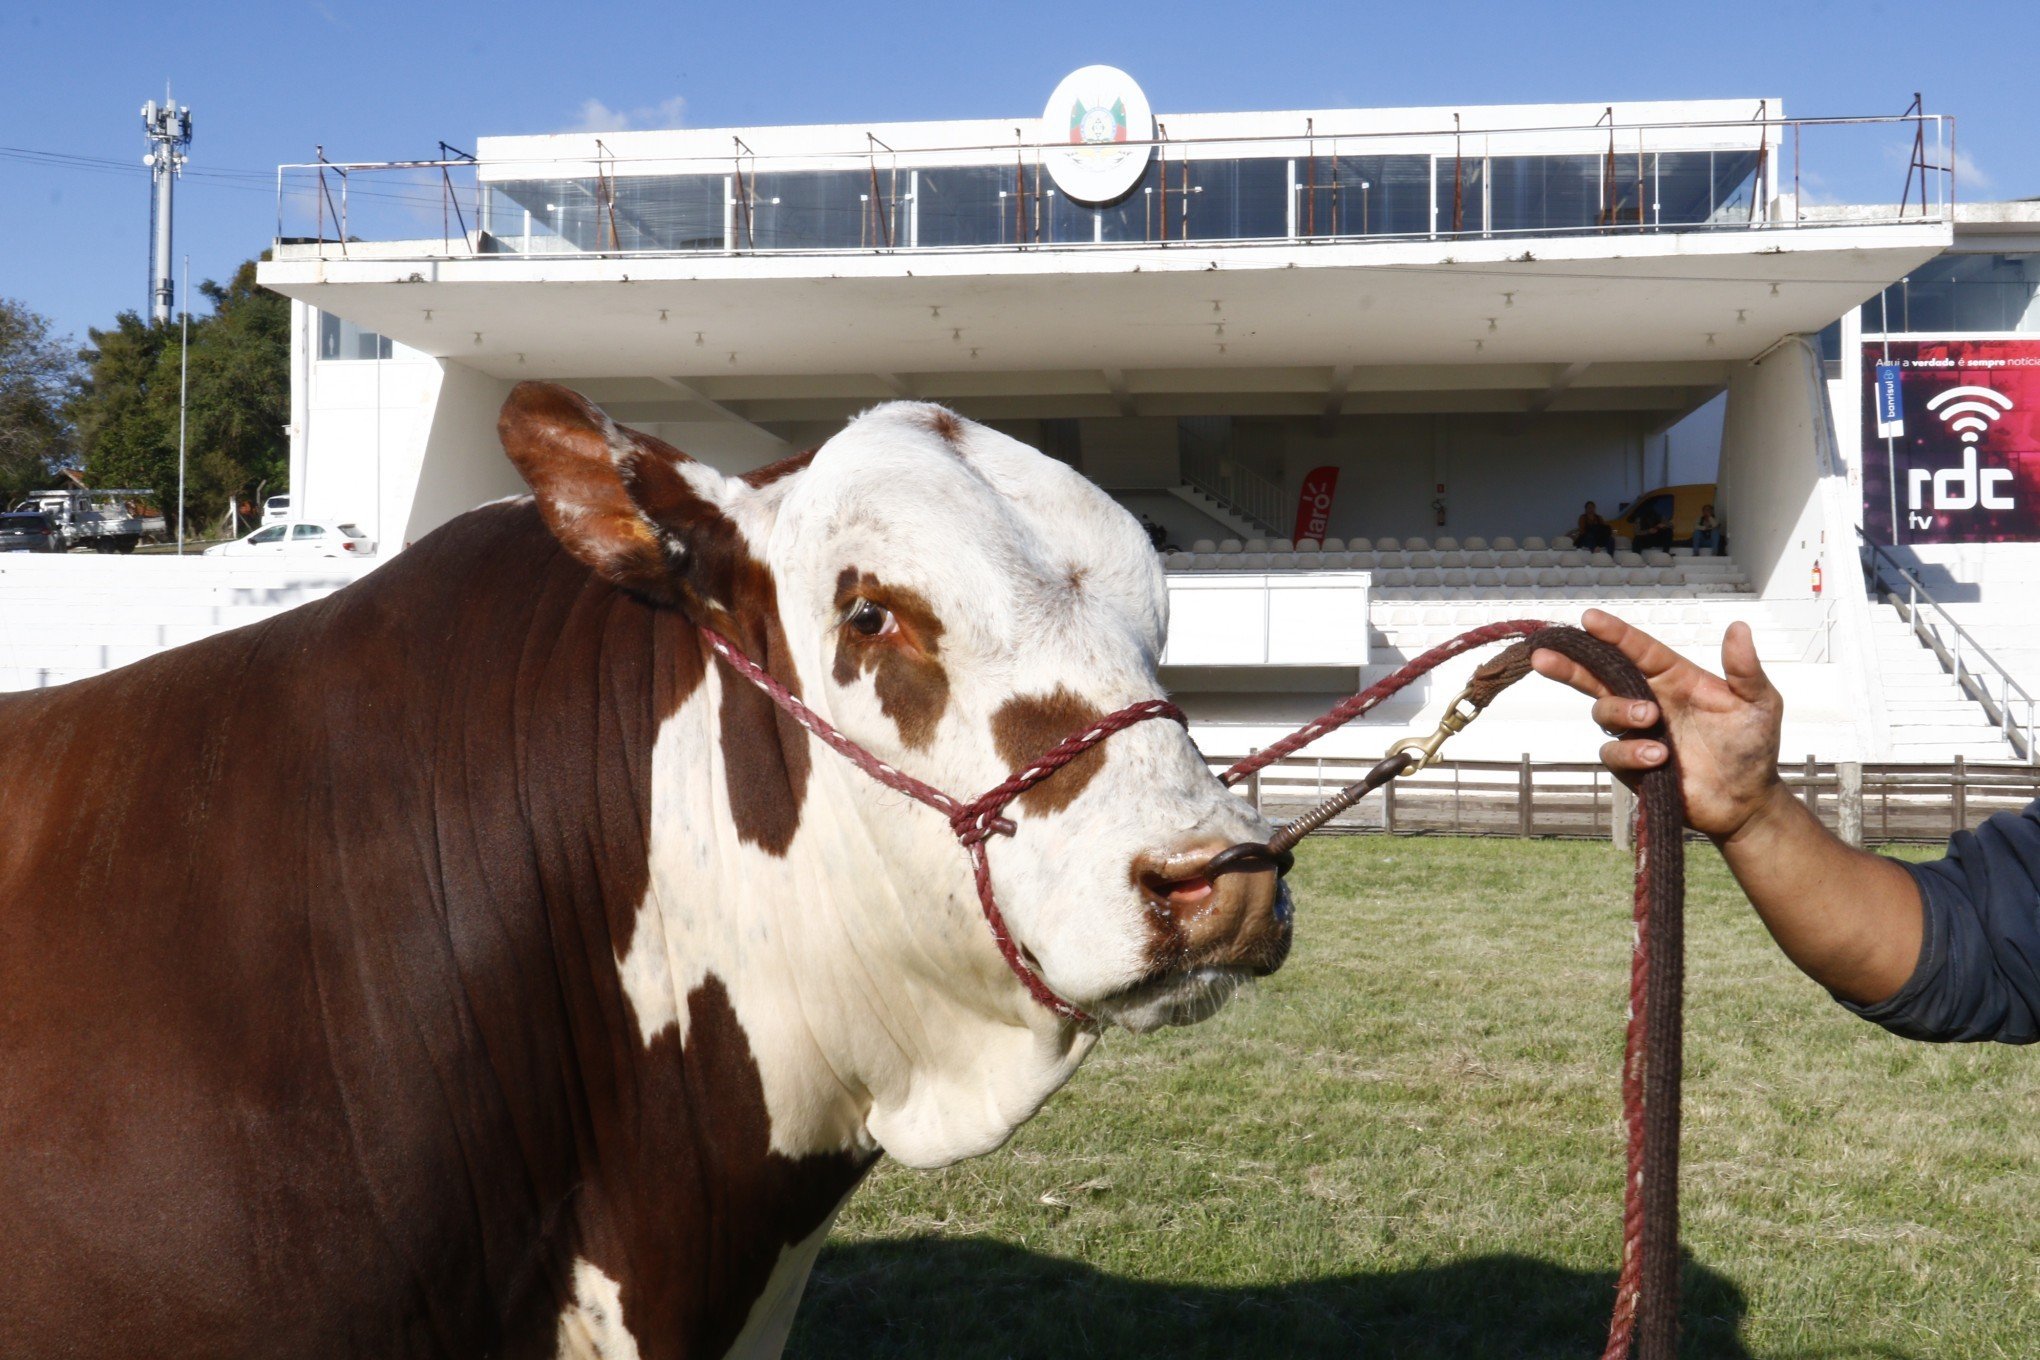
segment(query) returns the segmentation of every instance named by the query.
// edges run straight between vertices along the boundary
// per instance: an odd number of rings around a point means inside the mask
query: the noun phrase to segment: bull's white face
[[[1137,521],[1069,467],[937,407],[900,402],[865,414],[800,466],[729,479],[644,436],[620,428],[565,389],[524,384],[504,409],[503,436],[559,541],[608,580],[724,629],[858,745],[959,800],[971,800],[1099,717],[1161,693],[1154,670],[1166,627],[1165,578]],[[1096,1036],[1039,1005],[1005,963],[981,914],[967,856],[941,814],[911,801],[778,719],[733,671],[711,664],[664,719],[651,760],[651,883],[617,967],[646,1045],[673,1026],[686,1043],[691,998],[712,979],[720,984],[757,1060],[776,1152],[878,1145],[910,1165],[936,1165],[997,1146],[1069,1076]],[[993,885],[1013,940],[1051,990],[1092,1015],[1137,1031],[1207,1017],[1248,977],[1278,967],[1289,945],[1289,908],[1272,871],[1204,878],[1203,864],[1228,845],[1267,838],[1267,824],[1215,781],[1180,725],[1157,718],[1119,732],[1008,806],[1015,833],[987,842]]]
[[[842,730],[887,761],[967,801],[1100,716],[1162,693],[1154,673],[1166,629],[1167,591],[1157,556],[1135,519],[1077,472],[1005,436],[933,406],[894,403],[863,416],[824,446],[779,502],[766,545],[789,641],[815,701]],[[1183,940],[1178,917],[1233,907],[1195,873],[1202,854],[1270,833],[1253,809],[1218,784],[1178,723],[1154,719],[1118,733],[1014,805],[1015,835],[989,842],[994,887],[1012,932],[1054,991],[1084,1008],[1135,1030],[1205,1018],[1248,976],[1278,964],[1287,939],[1286,910],[1196,943]],[[955,888],[965,859],[940,817],[875,789],[861,803],[889,861],[940,866],[925,880]]]

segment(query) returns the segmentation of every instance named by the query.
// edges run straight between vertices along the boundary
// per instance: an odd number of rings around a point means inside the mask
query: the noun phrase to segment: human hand
[[[1541,649],[1531,658],[1534,670],[1594,698],[1593,718],[1613,739],[1600,752],[1603,762],[1626,782],[1669,759],[1663,741],[1623,735],[1652,726],[1662,713],[1671,741],[1676,745],[1688,825],[1719,842],[1732,842],[1771,812],[1784,791],[1777,770],[1783,701],[1759,665],[1750,628],[1740,621],[1730,624],[1722,643],[1722,676],[1705,671],[1646,633],[1601,610],[1587,610],[1581,624],[1589,634],[1620,649],[1640,669],[1657,702],[1624,699],[1614,695],[1584,667],[1559,653]]]

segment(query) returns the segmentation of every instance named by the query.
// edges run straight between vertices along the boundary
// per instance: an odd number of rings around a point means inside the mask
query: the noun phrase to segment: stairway
[[[1263,523],[1214,498],[1200,489],[1186,482],[1166,488],[1169,493],[1206,516],[1227,526],[1241,539],[1277,537],[1278,531],[1274,526]]]
[[[1884,692],[1891,733],[1893,761],[1945,762],[1959,754],[1968,760],[2011,761],[2019,758],[1978,703],[1964,692],[1931,650],[1922,645],[1896,608],[1877,606],[1870,611],[1873,652]]]

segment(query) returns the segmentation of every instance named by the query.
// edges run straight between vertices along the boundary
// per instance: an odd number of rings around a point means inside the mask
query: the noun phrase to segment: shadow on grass
[[[1158,1283],[1109,1275],[1084,1264],[997,1241],[924,1237],[892,1241],[831,1244],[817,1262],[786,1351],[787,1357],[998,1357],[1019,1360],[1167,1355],[1173,1360],[1244,1356],[1437,1358],[1585,1357],[1601,1353],[1613,1291],[1613,1272],[1579,1272],[1521,1255],[1492,1255],[1422,1269],[1338,1276],[1267,1286],[1215,1287]],[[1747,1304],[1729,1278],[1688,1261],[1684,1286],[1685,1355],[1718,1360],[1749,1360],[1740,1335]]]

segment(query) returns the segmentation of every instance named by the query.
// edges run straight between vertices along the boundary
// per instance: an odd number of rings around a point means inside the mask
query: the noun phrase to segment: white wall
[[[498,413],[513,384],[445,360],[439,363],[436,399],[419,436],[409,447],[416,455],[404,465],[413,476],[408,492],[400,497],[392,522],[403,523],[402,546],[406,546],[462,512],[484,502],[524,491],[525,485],[502,449],[497,433]]]
[[[1723,433],[1719,504],[1731,551],[1760,595],[1784,600],[1811,596],[1812,565],[1823,553],[1826,522],[1819,490],[1832,450],[1824,380],[1818,356],[1802,338],[1778,346],[1759,363],[1738,366],[1730,379]],[[1851,537],[1822,565],[1830,588],[1840,588],[1836,567],[1854,561],[1853,529],[1845,522],[1832,528]]]
[[[1178,482],[1178,446],[1177,421],[1171,416],[1086,419],[1080,422],[1081,469],[1090,480],[1108,489],[1163,488]]]
[[[1341,417],[1327,435],[1313,419],[1288,422],[1286,444],[1286,503],[1293,504],[1305,474],[1327,463],[1341,468],[1328,533],[1340,537],[1424,534],[1548,536],[1571,529],[1585,500],[1594,499],[1605,513],[1644,490],[1642,420],[1631,412],[1516,415],[1470,413]],[[1431,507],[1437,483],[1446,484],[1446,524],[1440,529]]]
[[[313,360],[306,365],[308,388],[301,419],[302,459],[293,476],[294,511],[300,516],[354,522],[386,548],[400,542],[424,441],[439,391],[439,360],[398,345],[389,360]]]

